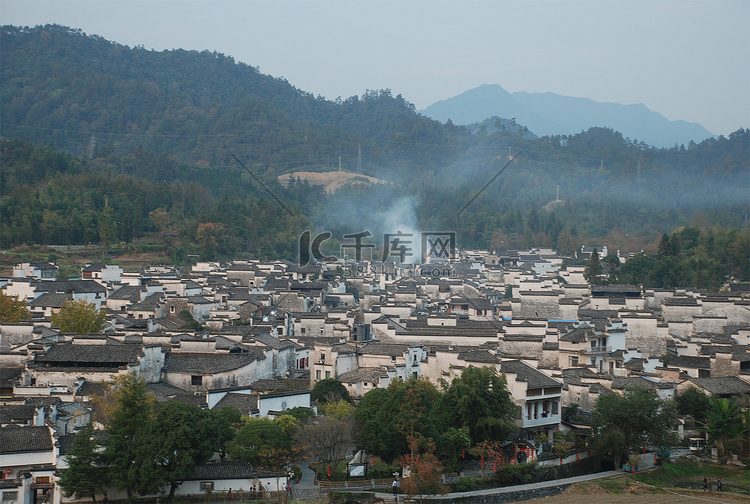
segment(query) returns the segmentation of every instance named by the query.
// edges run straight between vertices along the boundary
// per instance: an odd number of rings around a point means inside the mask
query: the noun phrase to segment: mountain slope
[[[276,173],[304,166],[332,166],[341,155],[344,168],[355,169],[360,147],[364,158],[364,170],[387,167],[396,172],[407,163],[418,166],[436,161],[437,156],[450,157],[452,149],[447,127],[417,114],[411,104],[387,91],[373,91],[341,101],[327,101],[295,88],[285,80],[262,74],[256,69],[217,52],[176,50],[156,52],[137,47],[131,48],[63,26],[51,25],[33,28],[1,27],[0,40],[2,54],[0,106],[4,112],[0,135],[54,143],[59,148],[78,155],[86,154],[93,136],[98,146],[111,143],[115,152],[132,152],[140,147],[159,154],[173,154],[182,162],[204,166],[236,166],[230,152],[248,163]],[[408,152],[391,141],[395,139],[415,145]],[[429,144],[448,145],[448,149],[432,149]]]
[[[565,135],[575,134],[593,127],[606,127],[621,132],[624,137],[635,139],[657,147],[670,147],[676,144],[686,144],[692,141],[699,142],[714,135],[698,124],[681,121],[670,121],[642,104],[628,105],[596,102],[590,99],[570,97],[549,93],[508,92],[498,85],[483,85],[452,98],[435,103],[420,112],[426,116],[444,122],[450,119],[457,124],[469,124],[479,122],[492,116],[513,117],[539,136]]]

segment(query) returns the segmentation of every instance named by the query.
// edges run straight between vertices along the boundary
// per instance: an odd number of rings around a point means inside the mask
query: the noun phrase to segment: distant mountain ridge
[[[540,136],[569,135],[579,133],[593,127],[608,127],[620,132],[625,137],[644,142],[655,147],[670,147],[676,144],[687,144],[692,141],[697,143],[714,135],[700,124],[683,121],[670,121],[660,114],[649,109],[643,104],[625,105],[614,103],[601,103],[590,99],[564,96],[553,93],[534,93],[520,92],[510,93],[498,85],[483,85],[451,98],[437,102],[420,111],[425,116],[444,122],[449,120],[458,125],[478,123],[493,116],[515,119],[535,134]]]

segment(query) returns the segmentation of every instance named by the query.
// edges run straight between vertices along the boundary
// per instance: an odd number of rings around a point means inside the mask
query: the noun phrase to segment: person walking
[[[721,478],[718,478],[717,483],[717,492],[723,492],[723,486]]]
[[[708,491],[708,486],[709,482],[708,478],[704,476],[703,483],[703,489],[704,491]]]
[[[397,503],[398,503],[398,483],[397,478],[394,478],[393,482],[392,483],[392,491]]]

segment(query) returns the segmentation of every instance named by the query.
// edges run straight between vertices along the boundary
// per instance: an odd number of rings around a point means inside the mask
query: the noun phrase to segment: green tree
[[[695,387],[690,387],[682,393],[675,397],[675,401],[677,410],[680,414],[685,416],[689,415],[699,422],[704,422],[709,408],[709,399],[703,391]]]
[[[636,449],[644,443],[654,446],[673,446],[677,441],[674,429],[676,414],[674,403],[670,401],[660,401],[654,390],[638,387],[626,389],[622,396],[616,393],[599,397],[595,404],[592,420],[593,433],[592,440],[595,449],[602,454],[611,451],[616,466],[620,465],[623,455],[630,449]]]
[[[91,497],[93,503],[96,504],[96,494],[104,491],[107,487],[107,468],[101,465],[101,456],[98,452],[99,444],[94,437],[93,425],[90,423],[78,433],[67,456],[68,467],[61,471],[60,484],[66,496],[80,499],[86,497]]]
[[[138,446],[135,441],[137,434],[149,424],[153,418],[155,398],[146,391],[146,383],[144,379],[138,377],[133,373],[116,377],[113,389],[110,393],[110,397],[113,401],[114,407],[110,414],[106,428],[108,435],[105,445],[103,459],[109,468],[112,484],[118,489],[127,491],[129,503],[133,501],[134,494],[142,487],[141,482],[140,468],[137,464]]]
[[[70,332],[82,335],[99,332],[101,331],[106,320],[106,312],[97,310],[95,304],[82,300],[69,300],[62,306],[59,313],[52,315],[51,319],[53,324],[59,327],[61,332]]]
[[[218,410],[207,410],[207,414],[211,417],[212,429],[216,436],[217,446],[216,450],[223,462],[225,459],[227,447],[234,438],[235,434],[235,426],[241,423],[242,416],[239,410],[232,406],[226,406]]]
[[[739,450],[743,435],[743,408],[736,398],[730,399],[711,396],[706,414],[706,420],[702,423],[702,427],[708,435],[708,442],[715,444],[719,451],[719,456],[725,456],[731,453],[735,453]]]
[[[7,323],[17,323],[22,319],[29,317],[28,302],[25,300],[19,300],[18,296],[7,296],[4,292],[0,291],[0,322]]]
[[[450,470],[455,470],[458,466],[458,458],[460,453],[464,450],[471,448],[471,438],[467,428],[459,428],[451,427],[441,435],[440,439],[442,448],[448,462],[446,467]]]
[[[514,422],[517,408],[508,390],[505,375],[499,375],[495,368],[468,366],[459,377],[454,378],[450,384],[444,383],[444,391],[436,407],[436,419],[442,431],[451,427],[468,428],[473,445],[485,440],[502,441],[518,428]]]
[[[284,431],[281,424],[267,418],[256,418],[250,417],[243,419],[243,424],[237,431],[234,438],[227,447],[227,453],[234,459],[245,461],[260,467],[277,467],[284,464],[279,462],[280,459],[288,458],[288,454],[291,447],[291,441]]]
[[[351,398],[345,386],[340,381],[333,378],[328,378],[320,381],[315,384],[311,392],[311,401],[317,401],[320,405],[329,401],[334,402],[342,399],[350,403],[352,402]]]
[[[599,256],[597,249],[594,249],[591,255],[586,264],[584,271],[584,276],[589,283],[593,285],[597,285],[601,283],[601,277],[603,269]]]
[[[157,409],[154,419],[140,429],[134,438],[137,456],[135,463],[140,478],[139,492],[144,494],[157,491],[166,483],[170,488],[166,502],[171,503],[177,489],[187,477],[193,473],[196,467],[208,461],[215,452],[218,445],[218,437],[212,417],[198,406],[177,401],[172,401]]]

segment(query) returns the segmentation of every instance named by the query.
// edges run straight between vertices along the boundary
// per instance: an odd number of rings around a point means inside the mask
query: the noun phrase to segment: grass
[[[667,463],[654,470],[632,475],[637,481],[662,488],[678,488],[702,490],[704,476],[710,479],[715,488],[717,478],[722,478],[724,492],[733,492],[750,495],[750,470],[744,467],[721,465],[706,461],[680,459],[673,463]]]

